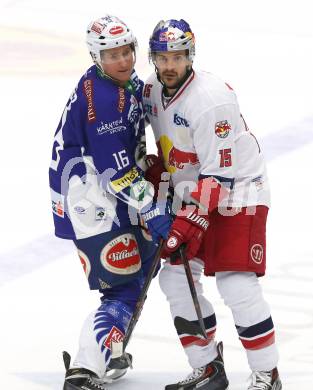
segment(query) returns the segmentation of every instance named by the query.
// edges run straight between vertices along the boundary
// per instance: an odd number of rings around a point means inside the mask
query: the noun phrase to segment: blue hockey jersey
[[[56,236],[68,239],[80,239],[138,223],[137,212],[147,190],[147,183],[143,178],[145,146],[144,119],[142,101],[142,83],[134,71],[128,84],[124,88],[120,87],[111,80],[101,76],[94,64],[82,77],[67,103],[55,134],[49,175],[55,231]]]

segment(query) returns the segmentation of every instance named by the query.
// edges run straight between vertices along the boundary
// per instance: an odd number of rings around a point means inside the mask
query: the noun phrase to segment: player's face
[[[183,78],[186,75],[187,67],[191,66],[191,62],[187,58],[185,49],[180,51],[168,52],[157,52],[154,58],[154,62],[158,70],[161,79],[168,89],[175,88]]]
[[[101,63],[103,70],[107,75],[116,80],[122,85],[126,83],[130,78],[135,62],[135,56],[133,51],[130,45],[126,45],[120,47],[104,50],[101,55]]]

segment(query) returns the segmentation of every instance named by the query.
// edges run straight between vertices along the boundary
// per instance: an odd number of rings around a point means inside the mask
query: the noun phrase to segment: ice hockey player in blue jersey
[[[153,201],[153,186],[144,179],[145,163],[145,140],[142,95],[143,83],[138,78],[134,70],[137,42],[131,30],[118,17],[107,15],[87,25],[87,45],[94,63],[83,75],[68,101],[55,134],[49,174],[55,230],[57,237],[73,240],[91,289],[101,291],[101,305],[87,317],[81,332],[78,352],[72,364],[68,353],[63,353],[66,372],[64,390],[83,389],[87,390],[104,389],[112,353],[112,344],[122,343],[144,281],[156,251],[159,240],[167,237],[171,222],[165,203]],[[151,235],[147,234],[145,227],[149,229]]]

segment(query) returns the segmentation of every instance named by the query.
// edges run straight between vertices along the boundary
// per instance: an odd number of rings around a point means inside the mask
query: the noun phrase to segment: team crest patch
[[[251,248],[250,253],[251,259],[257,264],[261,264],[263,260],[264,254],[263,246],[260,244],[254,244]]]
[[[226,138],[228,135],[231,129],[231,125],[229,124],[227,120],[222,121],[216,122],[215,127],[215,134],[220,138]]]

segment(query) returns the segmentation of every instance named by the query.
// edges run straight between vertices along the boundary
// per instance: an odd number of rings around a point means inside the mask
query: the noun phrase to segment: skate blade
[[[123,377],[126,373],[127,372],[127,368],[122,368],[124,369],[110,369],[110,370],[106,372],[104,379],[106,380],[107,379],[111,381],[116,381]]]

